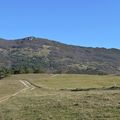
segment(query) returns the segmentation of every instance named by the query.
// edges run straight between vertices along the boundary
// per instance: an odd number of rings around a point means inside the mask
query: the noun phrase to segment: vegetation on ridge
[[[4,72],[6,75],[5,70],[10,71],[6,73],[10,73],[14,74],[29,73],[67,73],[72,74],[70,73],[81,74],[98,74],[102,75],[107,74],[120,74],[120,50],[116,49],[95,48],[82,47],[78,46],[67,45],[62,43],[57,42],[39,38],[32,37],[28,37],[26,38],[15,40],[0,40],[0,69],[4,68],[0,76],[2,77]]]

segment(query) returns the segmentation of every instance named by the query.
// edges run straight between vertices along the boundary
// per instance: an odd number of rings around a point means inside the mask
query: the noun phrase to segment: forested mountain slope
[[[53,41],[46,39],[39,38],[33,37],[26,37],[26,38],[14,40],[10,40],[0,39],[0,67],[2,70],[11,72],[16,74],[19,73],[39,73],[43,72],[48,73],[77,73],[96,74],[120,74],[120,50],[118,49],[95,48],[89,47],[82,47],[78,46],[68,45],[54,41]]]

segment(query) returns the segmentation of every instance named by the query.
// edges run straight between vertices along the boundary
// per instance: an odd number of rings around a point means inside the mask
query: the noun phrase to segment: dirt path
[[[58,74],[54,74],[50,77],[54,77],[58,76]]]
[[[24,85],[24,88],[11,95],[10,95],[0,98],[0,103],[4,102],[5,101],[6,101],[12,97],[13,97],[24,91],[29,90],[34,90],[36,87],[33,85],[27,80],[20,80],[18,81]],[[55,74],[50,77],[56,77],[58,75],[56,74]]]
[[[27,81],[20,80],[18,81],[24,85],[24,88],[11,95],[6,96],[1,98],[0,100],[0,104],[1,103],[11,98],[12,97],[13,97],[24,91],[26,91],[28,89],[32,90],[35,89],[35,86],[34,86],[30,83]]]

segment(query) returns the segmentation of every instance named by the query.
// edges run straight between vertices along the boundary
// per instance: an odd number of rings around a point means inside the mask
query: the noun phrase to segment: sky
[[[120,0],[0,0],[0,38],[12,39],[21,38],[29,36],[32,36],[46,38],[53,40],[59,41],[64,43],[82,46],[95,47],[118,48],[120,49]]]

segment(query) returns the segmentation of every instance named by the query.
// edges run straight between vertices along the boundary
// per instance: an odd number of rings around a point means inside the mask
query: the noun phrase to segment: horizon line
[[[120,48],[115,47],[111,47],[99,46],[92,46],[84,45],[72,44],[67,42],[66,44],[66,42],[62,42],[59,40],[57,40],[49,38],[42,37],[38,37],[31,35],[33,36],[27,36],[16,38],[15,38],[11,39],[13,38],[9,39],[2,37],[0,37],[0,41],[1,39],[4,40],[11,41],[23,39],[28,38],[32,38],[43,39],[51,41],[58,42],[62,44],[71,45],[72,46],[81,47],[94,48],[99,48],[103,49],[101,48],[106,49],[116,49],[120,50]]]

